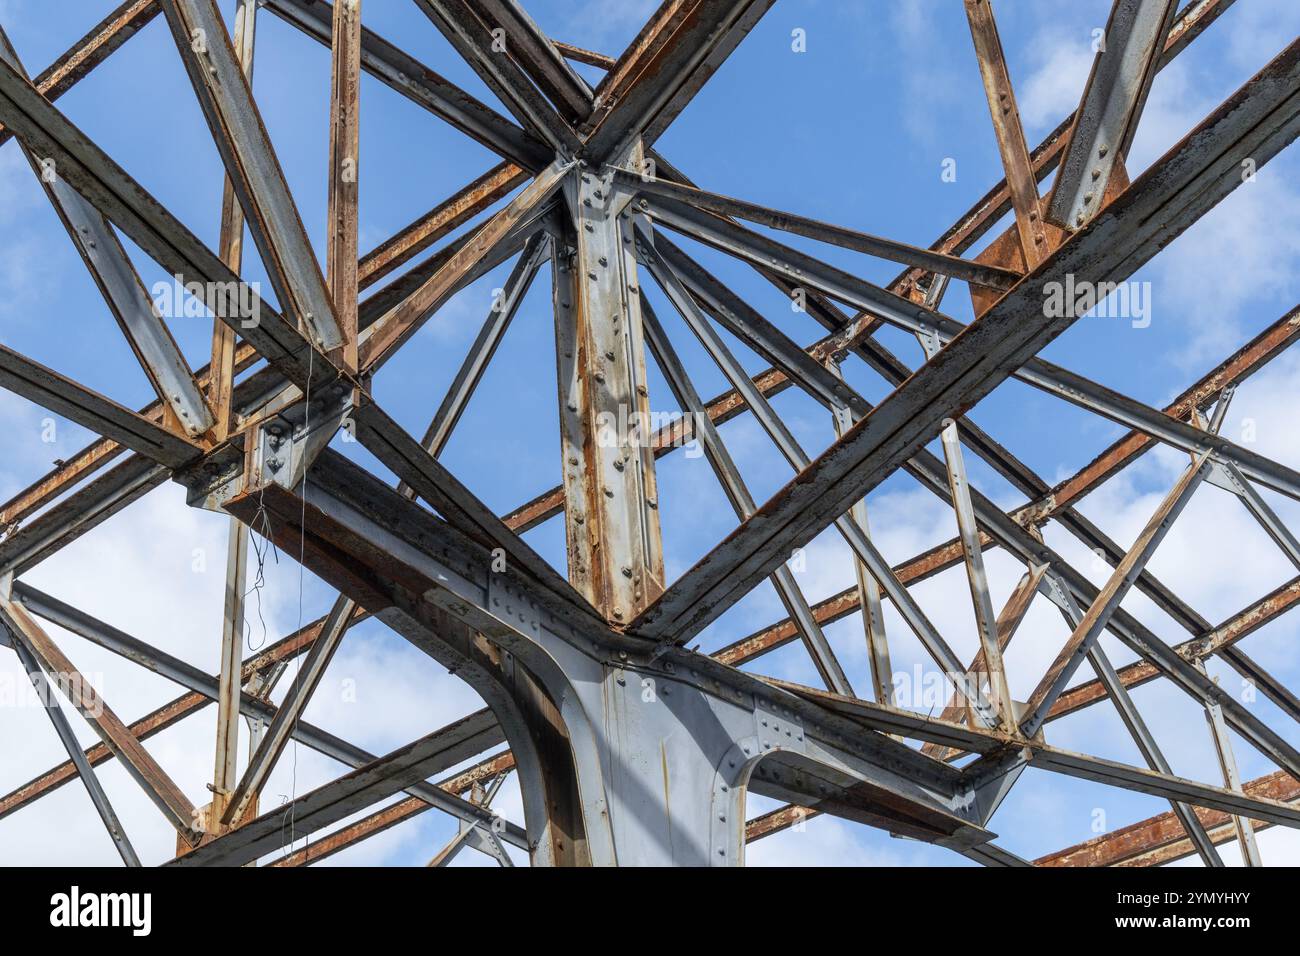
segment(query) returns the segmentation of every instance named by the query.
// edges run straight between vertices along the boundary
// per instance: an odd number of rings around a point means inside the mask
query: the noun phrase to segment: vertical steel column
[[[246,579],[248,537],[243,525],[232,517],[229,524],[227,564],[222,635],[221,666],[219,682],[217,728],[213,785],[213,798],[207,820],[208,832],[220,832],[227,803],[238,782],[237,767],[239,732],[243,635],[243,614]]]
[[[653,456],[636,264],[632,251],[632,215],[627,192],[581,167],[564,184],[564,195],[573,228],[555,242],[553,264],[558,374],[570,580],[615,626],[630,621],[663,591],[663,560]]]
[[[975,516],[956,421],[948,420],[941,433],[949,485],[961,543],[991,701],[1008,730],[1015,725],[1014,709],[1006,675],[986,570],[983,560],[979,529]],[[929,361],[942,349],[937,335],[932,329],[918,336]],[[940,298],[946,283],[936,277],[927,301]],[[977,672],[972,675],[978,683],[982,676]]]
[[[214,761],[213,798],[206,820],[207,831],[218,834],[223,828],[222,819],[230,796],[239,781],[237,775],[243,635],[243,606],[247,564],[247,538],[241,523],[233,517],[229,519],[227,563],[225,575],[218,715]],[[214,319],[208,398],[218,421],[214,432],[222,439],[230,433],[236,332],[218,317]],[[221,260],[237,275],[241,273],[245,218],[231,178],[227,175],[224,181],[222,215],[218,250]],[[253,75],[257,0],[237,0],[233,40],[235,55],[251,88]]]
[[[743,521],[753,515],[757,506],[736,465],[704,408],[703,403],[670,341],[660,326],[648,300],[642,300],[643,322],[651,352],[682,409],[693,422],[692,432],[701,445],[738,518]],[[806,645],[812,659],[828,689],[845,696],[855,696],[850,683],[788,566],[782,565],[773,572],[770,580]]]
[[[359,104],[361,59],[361,0],[336,0],[333,11],[329,211],[330,232],[327,245],[327,276],[343,340],[342,353],[344,367],[354,372],[358,367],[358,297]]]
[[[229,434],[236,339],[235,331],[219,318],[214,318],[214,324],[208,392],[209,404],[216,419],[214,434],[217,439],[223,439]],[[228,174],[224,180],[222,212],[218,252],[223,262],[237,275],[241,272],[244,225],[244,214]],[[237,0],[233,40],[236,56],[251,87],[253,72],[257,0]]]
[[[861,560],[855,555],[854,566],[875,696],[879,704],[894,705],[893,673],[883,616],[880,586]],[[837,439],[841,439],[854,424],[851,413],[846,405],[832,406],[832,417]],[[866,502],[864,497],[850,508],[849,516],[866,537],[870,535]],[[842,380],[843,376],[838,362],[832,358],[828,364],[833,373]]]
[[[1226,788],[1239,793],[1244,792],[1227,725],[1221,706],[1216,703],[1206,703],[1205,715],[1216,750]],[[1231,818],[1245,865],[1255,867],[1263,865],[1252,822],[1246,817],[1234,814]],[[1199,660],[1195,663],[1202,673],[1207,673],[1203,661]]]

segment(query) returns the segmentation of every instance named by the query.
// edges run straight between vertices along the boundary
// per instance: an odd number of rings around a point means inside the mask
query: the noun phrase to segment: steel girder
[[[358,262],[341,212],[343,268],[330,242],[333,294],[350,299],[527,179],[539,178],[503,211],[361,303],[336,336],[319,266],[304,255],[296,214],[234,56],[205,72],[185,42],[195,23],[231,52],[211,0],[164,0],[166,10],[263,255],[272,259],[287,319],[268,309],[243,348],[188,380],[235,396],[230,430],[196,442],[169,424],[161,403],[136,414],[10,352],[5,383],[107,436],[5,508],[6,520],[19,522],[128,447],[128,461],[0,544],[19,573],[175,472],[194,500],[251,520],[250,495],[268,495],[284,520],[314,545],[302,558],[352,599],[285,654],[310,648],[316,678],[359,603],[437,659],[455,661],[496,713],[464,732],[448,727],[302,799],[305,825],[322,826],[407,785],[422,808],[431,797],[422,779],[502,728],[514,751],[481,767],[519,761],[529,827],[524,843],[538,862],[739,862],[743,843],[821,809],[950,846],[990,866],[1025,862],[991,845],[982,826],[1024,764],[1110,783],[1235,815],[1294,825],[1298,818],[1285,804],[1050,748],[1022,730],[991,732],[833,693],[757,681],[729,667],[780,644],[783,624],[705,659],[671,646],[735,598],[691,608],[688,624],[663,628],[662,609],[691,601],[696,572],[679,581],[630,628],[614,627],[514,535],[558,509],[553,492],[500,520],[434,460],[457,417],[440,412],[423,447],[371,401],[347,351],[350,341],[372,374],[449,295],[520,249],[541,223],[554,234],[552,193],[579,180],[569,160],[624,166],[659,135],[770,4],[669,0],[617,62],[550,41],[514,0],[420,0],[420,4],[525,127],[516,127],[349,18],[351,10],[295,0],[268,0],[274,13],[335,49],[336,77],[346,56],[359,66],[503,155],[506,161]],[[1172,681],[1293,773],[1300,754],[1214,686],[1196,664],[1216,651],[1284,705],[1294,697],[1231,644],[1292,603],[1286,587],[1208,636],[1171,650],[1040,543],[1032,529],[1052,516],[1093,543],[1194,635],[1210,626],[1111,541],[1071,510],[1069,504],[1158,440],[1201,456],[1218,484],[1237,494],[1285,552],[1296,543],[1250,482],[1295,494],[1294,472],[1199,430],[1198,411],[1224,386],[1251,373],[1289,343],[1293,328],[1272,329],[1163,414],[1032,357],[1065,323],[1011,321],[1032,313],[1034,286],[1075,271],[1110,282],[1124,277],[1232,188],[1226,172],[1244,154],[1261,165],[1296,135],[1294,44],[1159,163],[1116,197],[1073,238],[1053,236],[1030,275],[955,258],[1008,205],[1032,217],[1034,185],[1078,145],[1059,132],[1027,157],[1012,115],[1002,153],[1015,188],[998,187],[930,252],[699,191],[665,162],[669,183],[640,178],[656,221],[702,232],[782,286],[812,280],[814,312],[833,334],[804,351],[681,259],[654,260],[658,278],[698,323],[697,305],[773,361],[775,369],[704,406],[683,379],[676,391],[714,423],[751,408],[780,435],[765,398],[793,382],[835,413],[841,440],[811,466],[795,447],[796,486],[832,472],[832,493],[805,507],[777,497],[743,523],[739,535],[774,514],[815,527],[848,510],[884,471],[903,465],[967,517],[961,541],[873,575],[903,586],[996,543],[1029,565],[1027,580],[1064,606],[1076,602],[1138,652],[1142,660],[1075,689],[1047,679],[1029,727],[1159,675]],[[0,71],[0,118],[29,146],[56,157],[81,198],[178,275],[226,282],[239,270],[207,250],[37,94],[58,95],[158,12],[153,3],[127,3],[29,87],[13,67]],[[948,467],[917,447],[930,426],[909,401],[941,393],[929,415],[959,412],[1010,373],[1137,430],[1060,489],[1050,489],[968,421],[948,432],[1041,499],[1008,516],[966,485],[955,441],[945,443]],[[1151,76],[1230,5],[1199,0],[1174,18],[1170,3],[1133,30],[1137,80],[1110,81],[1112,62],[1100,59],[1074,128],[1100,128],[1125,147]],[[751,257],[728,215],[740,216],[912,265],[889,294],[777,245]],[[876,409],[821,366],[852,350],[897,384],[908,371],[869,337],[881,317],[932,337],[932,360]],[[307,394],[350,418],[361,441],[403,480],[404,490],[385,489],[322,448],[332,431],[305,430],[300,405]],[[278,846],[269,815],[221,833],[177,862],[246,862]],[[697,821],[675,836],[644,822],[667,810],[649,782],[619,770],[676,738],[673,819]],[[933,310],[948,274],[1012,290],[965,330]],[[987,4],[970,12],[991,105],[1011,95]],[[888,418],[910,435],[864,473],[836,462]],[[705,786],[710,779],[732,794],[740,783],[799,804],[742,828],[743,806]],[[964,771],[895,744],[889,734],[917,737],[936,748],[982,755]],[[468,388],[447,400],[461,407],[505,325],[489,323],[466,364]],[[167,669],[193,689],[213,681],[118,635],[107,640]],[[90,754],[0,802],[5,813],[92,763]],[[267,468],[266,432],[276,422],[289,428],[293,469]],[[987,599],[985,653],[995,656],[1027,606],[1023,594],[993,632]],[[854,605],[835,599],[794,613],[808,634]],[[148,734],[202,704],[190,694],[139,723]],[[683,707],[638,710],[636,680],[675,695]],[[610,74],[594,91],[565,65],[564,56],[601,64]],[[510,35],[510,56],[485,59],[484,32],[494,26]],[[646,466],[692,429],[683,423],[656,435]],[[510,574],[479,581],[493,547],[509,556]],[[709,429],[720,479],[738,489],[718,435]],[[741,770],[717,771],[725,754],[748,743],[769,756],[735,755]],[[232,375],[261,355],[271,366],[235,388]],[[763,576],[771,555],[744,571],[736,595]],[[618,176],[631,193],[639,183],[612,168],[598,180],[611,195]],[[920,303],[916,280],[930,269],[942,275]],[[357,838],[402,818],[382,810]],[[865,311],[847,320],[821,293]],[[311,694],[311,675],[291,698],[294,710]],[[443,516],[435,519],[408,499],[418,493]],[[561,743],[539,739],[539,727],[559,728]],[[1115,18],[1131,16],[1129,0],[1118,0]],[[485,822],[455,801],[456,816]],[[714,213],[701,219],[681,199]]]
[[[807,541],[936,433],[939,420],[973,405],[1073,321],[1069,316],[1053,319],[1043,315],[1044,286],[1071,274],[1096,277],[1088,281],[1121,281],[1242,182],[1239,172],[1242,160],[1267,161],[1300,133],[1300,44],[1292,44],[1105,210],[944,349],[941,360],[931,362],[899,388],[867,418],[764,507],[761,520],[748,522],[673,586],[631,626],[634,631],[659,641],[683,641],[706,626],[789,554],[792,548]],[[900,299],[892,303],[883,298],[870,304],[872,311],[926,322],[930,312]]]

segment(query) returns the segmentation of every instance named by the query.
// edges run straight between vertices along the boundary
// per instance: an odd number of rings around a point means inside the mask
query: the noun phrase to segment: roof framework
[[[1238,646],[1300,599],[1300,576],[1215,627],[1146,569],[1152,555],[1200,485],[1234,495],[1299,570],[1300,543],[1256,489],[1300,499],[1300,474],[1218,434],[1234,389],[1289,346],[1300,330],[1298,306],[1159,410],[1037,357],[1075,318],[1043,307],[1051,282],[1120,283],[1240,184],[1243,162],[1259,169],[1300,133],[1300,42],[1293,42],[1150,168],[1131,178],[1124,162],[1154,76],[1232,6],[1230,0],[1117,0],[1077,112],[1029,149],[988,0],[963,0],[1006,177],[927,249],[698,189],[654,143],[769,8],[773,0],[666,0],[617,59],[550,39],[516,0],[412,0],[505,106],[504,116],[361,25],[362,0],[239,0],[230,32],[214,0],[128,0],[33,79],[0,34],[0,143],[17,138],[158,397],[133,411],[6,347],[0,347],[0,384],[103,436],[0,507],[0,635],[39,688],[53,682],[101,739],[83,754],[55,697],[46,706],[70,759],[0,799],[4,817],[79,777],[127,865],[140,862],[94,771],[119,759],[177,833],[177,864],[307,866],[432,808],[459,818],[460,833],[430,861],[443,866],[466,846],[509,866],[508,843],[540,863],[742,862],[743,845],[825,812],[947,846],[987,865],[1028,864],[995,844],[986,825],[1026,766],[1166,798],[1170,812],[1038,859],[1036,865],[1152,865],[1191,855],[1222,866],[1218,845],[1236,839],[1248,864],[1261,864],[1256,829],[1300,825],[1300,751],[1208,676],[1203,662],[1217,656],[1297,721],[1300,701]],[[231,516],[221,672],[211,675],[26,584],[22,574],[170,478],[186,486],[191,504]],[[157,16],[165,17],[227,172],[219,249],[209,249],[56,108],[56,100]],[[548,262],[553,284],[564,484],[498,517],[437,461],[526,292]],[[489,706],[385,756],[376,756],[300,718],[348,627],[373,615],[468,680]],[[367,254],[358,251],[359,82],[363,70],[498,155],[500,163]],[[326,262],[317,262],[250,88],[256,18],[271,13],[332,49],[329,228]],[[423,438],[408,435],[371,397],[372,379],[454,293],[512,259],[511,275]],[[964,415],[1009,377],[1131,429],[1076,474],[1051,486]],[[255,323],[216,302],[211,365],[191,370],[124,253],[118,231],[185,282],[240,284],[245,224],[265,264],[280,310],[258,300]],[[665,580],[654,462],[696,438],[737,516],[737,529],[676,581]],[[240,656],[249,530],[272,536],[340,592],[329,614],[245,660]],[[959,537],[891,568],[870,539],[865,496],[901,468],[953,508]],[[1075,509],[1085,496],[1159,443],[1187,453],[1189,463],[1132,546],[1124,549]],[[177,682],[183,695],[128,724],[83,681],[41,622],[57,625]],[[1223,777],[1208,783],[1175,776],[1129,692],[1153,680],[1172,683],[1206,711]],[[211,804],[196,808],[147,751],[146,740],[215,701],[219,710]],[[801,346],[672,241],[675,232],[747,263],[825,327],[820,340]],[[295,739],[355,769],[292,802],[297,830],[321,833],[307,849],[284,856],[283,810],[258,814],[258,796],[288,741]],[[938,717],[908,710],[895,697],[882,606],[890,604],[949,680],[949,704]],[[1070,635],[1026,702],[1012,699],[1002,659],[1036,595],[1058,606]],[[1115,708],[1147,765],[1136,767],[1051,746],[1048,723],[1096,704]],[[798,473],[766,503],[754,500],[716,426],[748,413]],[[908,589],[954,566],[967,573],[980,653],[964,661]],[[813,604],[785,565],[790,552],[833,525],[853,552],[856,586]],[[693,637],[767,579],[789,616],[708,656],[686,649]],[[727,393],[703,400],[639,284],[656,283],[730,383]],[[883,288],[746,226],[746,222],[899,263],[905,271]],[[686,416],[650,436],[598,428],[603,415],[648,411],[647,348]],[[793,386],[826,408],[839,437],[816,455],[802,448],[769,400]],[[830,623],[861,611],[873,687],[855,691],[823,631]],[[654,821],[667,810],[632,769],[683,733],[695,742],[661,771],[683,834],[666,837]],[[798,640],[825,686],[803,687],[738,668]],[[567,581],[520,539],[522,532],[563,515],[569,560]],[[965,456],[977,456],[1030,500],[1006,514],[967,480]],[[1113,568],[1098,588],[1043,540],[1053,522]],[[1166,644],[1120,605],[1135,588],[1188,631],[1183,643]],[[983,555],[997,547],[1024,564],[1024,577],[1001,609],[991,599]],[[327,446],[343,428],[402,480],[392,489]],[[507,822],[490,808],[505,774],[519,772],[527,819]],[[873,406],[841,374],[842,363],[865,362],[892,390]],[[887,324],[918,337],[927,361],[912,369],[875,336]],[[977,319],[965,326],[939,311],[950,279],[969,283]],[[1230,731],[1279,768],[1256,781],[1239,779]],[[628,675],[682,703],[628,716]],[[729,351],[722,328],[772,365],[752,378]],[[745,790],[785,799],[784,808],[745,820]],[[1097,639],[1108,631],[1137,656],[1115,668]],[[1010,211],[1014,224],[975,258],[964,257]],[[293,660],[301,662],[278,708],[269,695]],[[246,768],[238,773],[241,716],[253,730]],[[406,797],[329,833],[331,826],[402,792]],[[593,89],[570,62],[606,71]],[[1084,659],[1097,679],[1072,682]]]

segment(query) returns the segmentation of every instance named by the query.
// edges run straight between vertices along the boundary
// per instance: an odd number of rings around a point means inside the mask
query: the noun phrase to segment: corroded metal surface
[[[508,864],[507,843],[540,864],[742,863],[744,845],[828,814],[947,847],[987,865],[1028,865],[992,842],[989,820],[1025,766],[1160,796],[1174,811],[1036,860],[1037,865],[1155,865],[1197,852],[1208,862],[1252,820],[1295,826],[1300,751],[1206,676],[1203,660],[1218,655],[1291,716],[1300,715],[1297,698],[1237,645],[1300,601],[1300,578],[1287,582],[1215,628],[1143,566],[1202,478],[1239,497],[1280,548],[1300,565],[1300,545],[1253,487],[1300,496],[1300,473],[1216,435],[1233,389],[1295,342],[1300,308],[1283,317],[1160,410],[1036,357],[1074,318],[1048,316],[1041,299],[1052,280],[1122,281],[1237,186],[1236,165],[1262,166],[1300,133],[1300,44],[1293,43],[1131,183],[1126,154],[1153,76],[1229,9],[1232,0],[1115,2],[1115,55],[1099,54],[1078,112],[1029,150],[989,0],[964,2],[1005,177],[927,249],[697,188],[654,144],[772,5],[771,0],[666,0],[618,58],[551,40],[516,0],[416,0],[416,6],[501,102],[500,114],[361,24],[359,0],[239,0],[232,37],[214,0],[130,0],[99,23],[28,85],[15,55],[0,63],[0,138],[57,161],[68,185],[50,193],[98,281],[109,242],[82,239],[107,219],[179,279],[239,284],[245,216],[282,306],[246,328],[218,313],[210,368],[189,373],[160,317],[131,313],[127,284],[99,283],[161,400],[135,412],[7,348],[0,355],[0,384],[103,435],[0,507],[0,644],[19,649],[32,680],[79,674],[32,615],[57,623],[189,691],[128,725],[89,692],[71,697],[104,740],[0,798],[0,818],[118,758],[178,833],[178,865],[248,863],[288,844],[276,813],[257,814],[259,791],[291,736],[353,769],[292,803],[305,829],[326,829],[398,792],[407,796],[270,863],[309,866],[435,807],[461,820],[461,834],[436,861],[466,845]],[[234,523],[227,589],[243,592],[242,523],[277,542],[340,593],[332,612],[246,661],[239,660],[240,601],[227,601],[221,674],[211,675],[12,580],[170,478]],[[228,174],[215,253],[50,104],[163,12]],[[499,517],[437,460],[546,256],[551,256],[564,483]],[[380,758],[298,719],[349,625],[372,616],[472,685],[489,706]],[[499,163],[364,255],[357,250],[361,70],[501,157]],[[325,267],[317,262],[251,89],[254,14],[259,4],[331,51],[329,231]],[[515,255],[521,257],[421,444],[374,400],[371,379],[452,296]],[[1050,485],[963,414],[1011,376],[1131,429],[1075,474]],[[822,629],[884,593],[947,676],[936,716],[897,705],[886,673],[873,673],[873,701],[856,697]],[[691,441],[700,441],[743,523],[676,582],[665,579],[655,462]],[[1100,485],[1159,443],[1193,454],[1193,463],[1131,548],[1121,547],[1074,508]],[[889,568],[869,539],[863,497],[901,469],[953,508],[961,536]],[[1224,785],[1174,777],[1127,691],[1158,679],[1182,689],[1210,718]],[[744,263],[801,304],[827,334],[804,348],[668,241],[676,230]],[[219,699],[214,798],[197,811],[142,743]],[[1011,699],[1000,660],[1037,595],[1057,605],[1073,632],[1025,705]],[[982,650],[965,667],[907,589],[964,562]],[[1049,745],[1042,727],[1104,700],[1116,705],[1149,770]],[[751,413],[798,473],[765,504],[753,501],[715,426]],[[791,551],[835,523],[854,551],[857,585],[809,606],[785,565]],[[734,388],[702,403],[639,286],[656,281]],[[791,616],[705,656],[683,646],[770,575]],[[767,400],[794,386],[830,411],[836,439],[819,457],[806,456]],[[882,288],[738,221],[904,263],[906,271]],[[754,675],[762,656],[802,637],[826,690]],[[1060,526],[1116,569],[1099,589],[1048,544],[1045,527]],[[652,426],[644,352],[646,337],[687,416]],[[1028,503],[1004,513],[966,477],[967,451],[1010,481]],[[1021,584],[995,615],[982,555],[997,547],[1023,565]],[[1136,587],[1190,634],[1170,647],[1119,604]],[[568,581],[519,535],[563,514]],[[326,446],[341,428],[401,480],[396,490]],[[1284,769],[1241,786],[1228,729]],[[921,337],[928,361],[914,371],[875,338],[885,324]],[[970,283],[976,321],[964,328],[938,311],[950,277]],[[487,804],[507,772],[518,776],[526,826],[502,820]],[[839,369],[861,358],[891,389],[878,405],[866,401]],[[718,323],[772,365],[750,378],[710,323]],[[241,776],[234,760],[242,714],[267,733]],[[127,865],[138,862],[101,788],[87,786]],[[874,610],[867,632],[878,671],[889,671],[884,619]],[[1111,631],[1138,659],[1112,670],[1096,640]],[[285,662],[308,659],[277,709],[268,696]],[[745,821],[747,790],[788,805]],[[1010,211],[1015,222],[975,257],[961,258]],[[508,747],[435,784],[427,779],[506,741]],[[1055,226],[1038,186],[1056,170],[1059,198]],[[1070,685],[1084,655],[1102,677]],[[606,71],[593,86],[569,62]],[[943,460],[925,447],[943,430]]]

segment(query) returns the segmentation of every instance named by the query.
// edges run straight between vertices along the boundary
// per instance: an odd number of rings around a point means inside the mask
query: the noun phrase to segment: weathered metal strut
[[[1292,343],[1300,326],[1291,312],[1165,409],[1152,408],[1036,356],[1076,318],[1047,315],[1043,290],[1053,281],[1121,282],[1239,185],[1242,162],[1258,170],[1300,134],[1300,43],[1293,43],[1131,184],[1124,161],[1154,76],[1231,5],[1231,0],[1118,0],[1077,112],[1034,151],[1027,147],[990,0],[964,0],[1006,180],[928,249],[697,188],[654,144],[769,8],[773,0],[666,0],[618,59],[551,40],[516,0],[415,0],[414,5],[477,73],[510,115],[501,115],[363,26],[361,0],[236,0],[231,31],[214,0],[130,0],[32,82],[0,32],[0,143],[15,137],[39,177],[47,158],[60,174],[40,181],[158,397],[137,413],[8,348],[0,348],[0,384],[104,436],[0,509],[0,636],[40,692],[54,683],[102,739],[83,754],[57,704],[47,711],[70,760],[0,800],[2,818],[79,775],[125,864],[139,863],[93,768],[119,758],[178,835],[177,865],[248,865],[402,791],[409,796],[273,863],[310,864],[431,807],[457,816],[460,830],[430,864],[444,865],[466,846],[508,865],[512,846],[538,864],[739,865],[746,843],[823,812],[950,848],[986,865],[1027,864],[993,843],[989,823],[1027,766],[1166,798],[1172,813],[1037,862],[1157,862],[1190,852],[1217,866],[1222,842],[1235,837],[1251,866],[1263,862],[1254,833],[1264,825],[1300,826],[1300,751],[1205,672],[1205,659],[1219,655],[1296,720],[1300,702],[1235,643],[1300,600],[1294,580],[1215,629],[1145,566],[1201,483],[1231,493],[1299,569],[1300,542],[1254,486],[1300,499],[1300,472],[1217,435],[1233,388]],[[194,504],[232,518],[219,674],[209,675],[14,579],[171,476]],[[210,250],[51,103],[161,12],[227,172],[218,250]],[[501,519],[438,461],[540,268],[551,268],[563,484]],[[379,758],[300,720],[349,627],[371,616],[470,684],[488,706]],[[497,154],[502,162],[365,255],[359,251],[360,73],[365,72]],[[258,5],[331,49],[328,233],[318,263],[250,86]],[[370,383],[454,294],[514,256],[519,258],[421,442],[376,403]],[[1051,488],[964,414],[1010,376],[1133,430],[1078,474]],[[184,282],[239,284],[247,224],[282,309],[257,299],[258,322],[216,313],[210,366],[192,372],[148,299],[115,229]],[[340,593],[328,615],[250,660],[240,660],[248,531],[274,540]],[[656,460],[696,438],[741,525],[676,582],[666,579]],[[1080,499],[1157,442],[1185,451],[1192,462],[1132,546],[1124,548],[1073,509]],[[902,467],[953,509],[956,539],[893,568],[867,530],[866,493]],[[83,680],[37,620],[38,616],[179,683],[188,694],[127,726]],[[1204,709],[1224,786],[1175,777],[1129,691],[1154,678],[1171,681]],[[828,335],[805,349],[664,235],[676,231],[743,262],[806,307]],[[212,804],[196,809],[141,743],[214,699],[219,704]],[[909,710],[894,692],[883,602],[891,603],[954,688],[938,717]],[[1144,758],[1146,770],[1056,748],[1044,726],[1108,696]],[[1072,633],[1024,703],[1013,698],[1006,662],[1012,640],[1037,594],[1058,605]],[[967,666],[908,587],[960,562],[965,568],[979,652]],[[718,425],[749,411],[796,473],[769,502],[756,502]],[[856,586],[812,604],[785,563],[791,551],[833,524],[851,549]],[[289,805],[259,815],[258,796],[289,741],[298,740],[354,768]],[[790,618],[705,656],[685,646],[762,581],[771,580]],[[729,392],[705,402],[645,292],[650,276],[730,383]],[[741,220],[906,265],[907,271],[885,289],[737,222]],[[794,384],[827,410],[836,438],[820,455],[807,454],[770,399]],[[863,610],[874,701],[858,698],[824,627]],[[826,689],[765,678],[738,667],[799,638]],[[1099,589],[1046,543],[1039,528],[1054,520],[1115,567]],[[1031,500],[1008,515],[970,482],[966,451],[986,461]],[[1131,588],[1150,596],[1192,639],[1171,648],[1121,606]],[[527,546],[521,532],[564,513],[568,580]],[[1002,547],[1026,570],[999,614],[990,591],[984,553]],[[887,322],[919,337],[927,361],[913,371],[872,335]],[[647,349],[685,417],[661,428],[652,412]],[[1229,729],[1281,769],[1272,777],[1241,783]],[[841,370],[856,355],[893,389],[879,405],[868,403]],[[398,478],[395,489],[329,446],[341,429]],[[951,279],[969,283],[977,319],[966,327],[938,311]],[[499,819],[489,805],[509,772],[518,777],[524,825]],[[751,378],[722,337],[721,327],[773,366]],[[962,255],[1009,210],[1015,225],[974,259]],[[1139,656],[1116,669],[1098,640],[1108,630]],[[286,662],[304,658],[278,708],[268,697]],[[748,791],[790,804],[746,822]],[[510,747],[435,785],[432,778],[505,743]],[[239,774],[239,718],[252,727],[247,767]],[[569,60],[607,71],[593,87]],[[1054,168],[1058,178],[1045,199],[1037,186]],[[1085,658],[1098,679],[1073,680]]]

